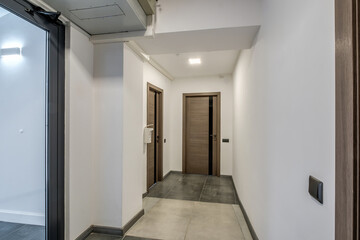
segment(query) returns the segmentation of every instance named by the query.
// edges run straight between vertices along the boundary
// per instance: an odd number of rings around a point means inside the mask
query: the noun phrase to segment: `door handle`
[[[156,138],[156,142],[158,143],[160,138],[158,135]]]
[[[212,137],[214,141],[217,141],[217,135],[215,134],[209,136]]]

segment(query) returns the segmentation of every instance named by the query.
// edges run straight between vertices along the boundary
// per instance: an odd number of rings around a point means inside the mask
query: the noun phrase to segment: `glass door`
[[[25,1],[20,0],[14,1],[0,0],[0,240],[49,240],[64,239],[64,179],[63,175],[64,149],[64,30],[63,25],[44,11]]]
[[[45,166],[46,162],[47,116],[47,50],[47,32],[16,15],[0,7],[0,113],[1,117],[0,124],[0,233],[0,239],[45,239],[46,177]]]

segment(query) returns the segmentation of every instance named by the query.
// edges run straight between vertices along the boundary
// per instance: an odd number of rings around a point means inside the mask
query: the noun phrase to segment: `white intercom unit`
[[[144,129],[144,143],[147,144],[152,142],[152,133],[154,129],[149,125],[148,127],[147,125]]]

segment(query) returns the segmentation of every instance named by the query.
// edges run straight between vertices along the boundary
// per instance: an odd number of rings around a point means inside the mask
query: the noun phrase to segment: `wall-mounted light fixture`
[[[189,60],[189,64],[194,65],[202,64],[201,63],[201,59],[199,58],[190,58]]]
[[[4,48],[0,49],[0,55],[2,58],[5,57],[20,57],[21,55],[22,49],[19,47],[15,47],[11,48]]]

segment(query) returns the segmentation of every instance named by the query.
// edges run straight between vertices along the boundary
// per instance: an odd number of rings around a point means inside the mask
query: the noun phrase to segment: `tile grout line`
[[[189,220],[185,231],[184,240],[186,239],[190,224],[193,216],[191,214],[191,216]]]
[[[196,202],[194,200],[193,204],[193,208],[191,214],[191,216],[188,222],[188,225],[187,225],[184,237],[184,240],[186,239],[188,233],[189,227],[193,217],[194,217],[194,211],[196,206],[195,205]]]
[[[165,196],[161,198],[168,199],[167,197],[174,188],[175,188],[176,184],[175,183],[173,184],[169,187],[169,191],[164,195]],[[180,182],[183,177],[182,175],[181,178],[178,179],[177,182]]]
[[[205,188],[206,183],[209,177],[210,176],[207,176],[205,181],[204,182],[202,190],[200,194],[199,201],[200,203],[201,199],[201,198],[203,194],[203,192]]]

